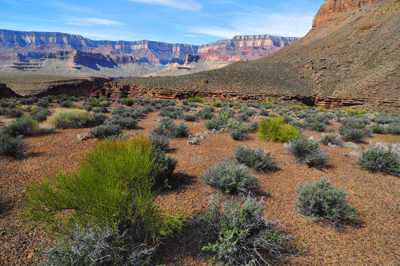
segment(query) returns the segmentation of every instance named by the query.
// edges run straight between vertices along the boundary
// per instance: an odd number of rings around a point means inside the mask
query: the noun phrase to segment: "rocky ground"
[[[191,134],[202,133],[204,140],[195,145],[188,144],[188,139],[173,139],[170,144],[170,154],[179,160],[172,188],[162,193],[157,199],[157,203],[167,208],[175,208],[194,209],[194,214],[203,212],[209,205],[209,197],[216,192],[202,180],[201,176],[208,168],[233,155],[235,146],[239,145],[268,150],[278,163],[276,171],[256,174],[260,184],[258,196],[264,198],[266,209],[265,213],[269,221],[278,221],[286,228],[285,233],[294,236],[291,245],[302,253],[287,262],[292,265],[396,265],[400,260],[400,179],[396,176],[368,172],[357,165],[357,158],[352,155],[369,146],[368,142],[358,145],[358,149],[321,146],[328,153],[332,161],[322,171],[300,163],[287,151],[282,143],[265,142],[259,139],[257,132],[250,134],[249,138],[243,141],[234,141],[227,132],[209,135],[204,133],[205,129],[203,121],[188,122]],[[24,205],[21,199],[26,185],[30,182],[53,174],[59,171],[71,171],[77,166],[78,158],[91,149],[99,140],[93,139],[79,141],[76,135],[88,133],[90,128],[58,130],[49,135],[31,136],[24,138],[31,143],[27,156],[19,159],[0,158],[0,265],[36,265],[40,259],[40,251],[45,243],[50,242],[44,226],[33,226],[23,217]],[[320,179],[325,176],[337,187],[348,190],[351,204],[358,208],[360,220],[357,224],[348,224],[338,229],[327,223],[318,222],[297,213],[294,208],[296,197],[296,191],[301,184]],[[173,238],[166,239],[157,254],[158,264],[165,265],[207,265],[211,256],[201,251],[201,247],[210,239],[195,226],[188,226]],[[158,124],[158,111],[154,111],[139,122],[140,130],[125,130],[124,134],[146,134]],[[392,143],[400,142],[400,136],[382,135],[374,135],[366,141],[373,143],[381,142]],[[311,136],[318,140],[323,134],[304,130],[304,136]],[[0,127],[12,121],[1,116]],[[337,132],[338,124],[334,123],[328,129]]]

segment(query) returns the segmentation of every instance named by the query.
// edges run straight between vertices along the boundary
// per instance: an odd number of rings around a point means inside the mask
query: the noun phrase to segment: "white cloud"
[[[81,18],[79,19],[69,20],[69,24],[81,26],[95,26],[93,25],[108,26],[121,25],[121,23],[114,21],[105,19],[95,18]]]
[[[199,36],[197,35],[192,35],[189,34],[185,35],[182,36],[190,38],[195,38]]]
[[[141,3],[153,5],[159,5],[166,6],[178,9],[192,11],[199,11],[202,9],[202,5],[192,0],[183,1],[181,0],[132,0],[130,1]]]
[[[212,25],[199,27],[192,27],[189,31],[194,33],[229,39],[230,39],[236,35],[259,35],[268,34],[286,37],[303,37],[311,29],[312,25],[313,15],[293,14],[268,14],[252,12],[253,13],[236,13],[226,27],[217,27]]]
[[[74,5],[58,2],[50,2],[46,4],[48,5],[57,8],[72,12],[78,12],[93,13],[94,11],[93,9],[81,6]]]
[[[194,33],[202,34],[211,36],[218,37],[222,38],[229,39],[233,38],[235,35],[239,35],[239,32],[238,32],[234,30],[225,28],[217,27],[209,27],[211,28],[205,27],[195,27],[190,30],[190,31]]]

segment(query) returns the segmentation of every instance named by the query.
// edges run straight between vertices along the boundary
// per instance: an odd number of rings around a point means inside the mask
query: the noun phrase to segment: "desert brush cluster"
[[[262,103],[213,101],[195,97],[180,101],[148,99],[100,99],[60,95],[56,96],[4,99],[0,99],[0,116],[7,121],[0,130],[0,157],[18,160],[29,157],[29,145],[25,137],[48,135],[68,129],[89,129],[88,134],[80,139],[98,138],[97,144],[78,160],[75,170],[62,169],[52,175],[34,179],[25,187],[23,195],[24,216],[29,223],[44,224],[53,243],[43,248],[40,265],[155,265],[159,262],[158,251],[166,239],[179,236],[180,232],[194,222],[212,236],[210,241],[203,243],[201,250],[209,259],[210,264],[235,265],[270,265],[289,262],[292,258],[302,255],[302,248],[296,245],[296,235],[285,233],[284,221],[269,221],[259,178],[260,175],[267,177],[280,169],[280,163],[268,149],[247,147],[246,143],[251,134],[264,143],[275,143],[283,146],[295,163],[304,164],[321,172],[321,179],[298,185],[293,196],[292,207],[300,217],[331,226],[336,230],[360,223],[360,217],[357,207],[352,205],[345,184],[338,188],[323,173],[332,166],[332,159],[324,147],[340,149],[366,144],[366,139],[374,134],[400,135],[400,116],[357,111],[334,111],[297,104],[266,102]],[[199,145],[212,136],[226,133],[237,143],[232,154],[228,154],[199,175],[201,181],[211,188],[212,193],[207,210],[186,209],[179,206],[169,209],[157,204],[157,200],[176,185],[176,168],[179,163],[170,145],[173,139],[186,139],[188,144]],[[356,167],[372,172],[380,172],[400,177],[400,145],[379,143],[354,154],[358,159]],[[141,121],[151,113],[157,113],[157,118],[148,135],[141,134]],[[188,123],[201,124],[208,132],[192,134]],[[317,140],[304,134],[305,130],[324,134]],[[136,134],[123,134],[127,130],[134,130]],[[336,130],[331,127],[334,123],[338,126]]]

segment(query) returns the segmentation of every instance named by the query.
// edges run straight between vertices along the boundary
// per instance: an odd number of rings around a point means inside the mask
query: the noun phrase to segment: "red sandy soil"
[[[298,162],[284,147],[282,143],[264,142],[258,138],[258,133],[250,133],[250,138],[244,141],[235,141],[225,132],[220,134],[210,136],[196,145],[189,145],[186,139],[173,139],[169,145],[173,150],[169,153],[180,161],[175,172],[180,173],[179,186],[161,194],[157,199],[157,203],[167,208],[193,209],[195,214],[206,210],[209,205],[209,198],[215,191],[203,182],[201,176],[208,168],[233,155],[235,146],[239,145],[268,150],[278,163],[278,170],[270,173],[258,173],[257,177],[260,182],[260,191],[265,195],[266,217],[271,222],[278,220],[285,228],[286,233],[295,237],[290,244],[303,252],[286,263],[293,265],[398,265],[400,258],[400,178],[394,176],[369,172],[356,165],[357,158],[349,154],[355,149],[349,148],[335,148],[321,145],[321,149],[326,150],[331,158],[330,164],[321,171]],[[57,130],[49,135],[25,137],[32,144],[28,150],[29,156],[20,159],[0,158],[0,265],[36,265],[40,259],[39,250],[48,238],[43,227],[32,226],[23,217],[23,202],[21,198],[25,187],[30,181],[54,174],[61,170],[69,171],[75,169],[79,158],[94,146],[99,140],[89,139],[81,142],[77,140],[77,134],[87,133],[91,129],[75,129]],[[301,184],[317,180],[325,176],[337,187],[348,190],[351,204],[358,208],[360,222],[356,224],[348,224],[338,230],[329,224],[312,220],[297,213],[294,208],[296,197],[296,191]],[[211,256],[202,252],[200,248],[208,242],[196,228],[186,228],[174,238],[165,240],[158,257],[159,264],[172,265],[209,265],[208,261]],[[157,125],[158,112],[153,112],[139,122],[140,132],[146,134]],[[375,135],[366,141],[393,143],[400,142],[400,137]],[[188,123],[192,134],[206,131],[202,121]],[[321,137],[321,133],[305,131],[304,135],[313,137],[317,140]],[[135,134],[139,130],[126,130],[126,134]],[[337,129],[338,124],[334,124],[330,129]],[[368,142],[359,146],[368,147]]]

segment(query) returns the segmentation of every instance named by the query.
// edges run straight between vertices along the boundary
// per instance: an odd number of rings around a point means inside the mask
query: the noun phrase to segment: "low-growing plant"
[[[318,181],[309,183],[300,187],[297,191],[297,201],[294,203],[298,212],[304,215],[311,216],[317,219],[322,219],[330,222],[336,226],[341,224],[346,221],[354,221],[358,219],[357,209],[355,207],[347,205],[348,201],[346,197],[349,193],[346,191],[337,189],[333,184],[324,178]]]
[[[36,104],[38,107],[47,108],[49,105],[49,100],[48,102],[47,98],[43,98],[39,100],[38,101]]]
[[[203,177],[205,183],[227,194],[234,194],[245,193],[257,185],[256,177],[249,173],[249,168],[245,165],[234,160],[226,160],[207,170]]]
[[[181,117],[182,114],[183,116],[183,111],[181,108],[177,107],[167,106],[168,107],[164,107],[159,111],[159,115],[165,117],[167,117],[173,119],[177,119]]]
[[[233,139],[238,141],[243,140],[248,138],[248,133],[245,129],[241,128],[234,128],[230,130],[229,129],[229,133],[232,138]]]
[[[378,171],[386,173],[397,176],[400,176],[400,157],[399,150],[394,146],[389,146],[381,143],[377,143],[375,147],[369,148],[363,151],[359,159],[359,164],[368,170],[373,171]]]
[[[392,135],[400,135],[400,122],[395,122],[388,124],[386,128],[385,127],[385,132]]]
[[[116,266],[123,265],[127,266],[130,265],[134,266],[139,265],[150,265],[151,256],[155,248],[143,242],[142,238],[126,233],[115,232],[107,227],[103,228],[97,228],[92,226],[83,228],[74,228],[67,237],[65,237],[53,244],[44,254],[46,258],[41,265],[44,266],[61,265],[105,265]]]
[[[212,104],[212,106],[217,107],[221,107],[222,105],[222,103],[218,101],[214,101]]]
[[[268,116],[270,112],[270,111],[266,109],[262,109],[260,113],[261,116]]]
[[[104,125],[101,125],[96,127],[90,131],[90,134],[94,136],[95,138],[102,139],[111,136],[116,136],[122,134],[122,130],[120,126],[115,124],[108,124]]]
[[[374,124],[370,126],[369,127],[368,129],[374,134],[385,134],[385,127],[383,125],[379,124]]]
[[[51,111],[45,108],[35,108],[30,112],[30,116],[36,120],[36,121],[41,122],[45,121],[51,114]]]
[[[205,100],[197,96],[193,96],[188,99],[189,102],[193,102],[204,103],[205,101]]]
[[[211,209],[200,219],[211,225],[215,232],[218,236],[218,240],[214,244],[210,243],[202,249],[216,255],[210,260],[212,266],[217,262],[223,262],[223,265],[270,265],[264,256],[267,255],[271,256],[275,259],[284,260],[284,252],[288,250],[284,248],[291,237],[285,235],[278,223],[265,222],[263,218],[263,210],[264,212],[263,202],[251,197],[239,199],[234,198],[226,201],[223,206],[221,198],[211,201]]]
[[[270,157],[270,151],[266,152],[260,148],[258,149],[253,149],[248,147],[240,146],[236,146],[234,154],[234,158],[239,162],[244,164],[249,167],[256,170],[261,171],[269,169],[274,168],[276,164],[273,157]]]
[[[165,152],[169,147],[170,139],[162,135],[151,133],[147,135],[149,136],[148,137],[152,143],[153,147],[156,149],[158,149]]]
[[[21,135],[25,135],[36,127],[38,123],[32,118],[28,116],[24,117],[22,117],[15,120],[8,125],[3,127],[3,128],[1,132],[10,136],[15,137]]]
[[[24,154],[24,153],[28,147],[28,143],[23,140],[22,136],[18,136],[14,137],[8,135],[1,132],[0,133],[0,156],[7,157],[17,157]]]
[[[74,109],[61,109],[52,115],[53,116],[48,117],[48,123],[58,128],[77,128],[96,125],[98,123],[95,120],[94,114],[84,110]]]
[[[123,117],[116,115],[114,116],[112,116],[110,120],[110,124],[115,125],[117,125],[124,129],[136,129],[137,127],[138,121],[130,117]]]
[[[360,115],[367,114],[367,111],[365,110],[362,111],[358,110],[349,110],[347,111],[348,115],[352,116],[356,115]]]
[[[188,114],[183,114],[182,117],[183,120],[188,121],[195,121],[197,120],[197,116],[196,115]]]
[[[19,118],[23,116],[24,114],[22,110],[17,108],[12,108],[10,109],[6,109],[3,111],[6,116],[12,118]]]
[[[324,145],[330,145],[328,144],[335,145],[341,147],[344,145],[342,140],[340,134],[334,133],[330,133],[326,134],[323,134],[322,138],[318,141],[320,142]]]
[[[130,107],[134,105],[134,100],[130,98],[126,98],[125,100],[124,98],[123,104]]]
[[[293,126],[288,124],[283,123],[284,117],[275,117],[268,119],[262,119],[259,125],[259,136],[261,140],[268,141],[273,141],[286,142],[293,139],[297,136],[300,136],[300,132]]]
[[[153,190],[154,176],[160,173],[160,164],[154,159],[152,144],[147,138],[139,136],[122,141],[101,141],[84,157],[80,160],[78,169],[70,173],[60,172],[54,176],[37,181],[33,181],[27,188],[27,192],[24,198],[27,208],[27,213],[33,220],[46,223],[49,229],[61,232],[68,232],[72,228],[78,226],[84,227],[93,224],[101,228],[108,227],[113,230],[117,230],[139,236],[151,241],[172,233],[171,229],[180,227],[187,214],[181,212],[167,213],[155,205],[154,201],[157,196],[157,191]]]
[[[329,161],[329,156],[325,152],[318,150],[319,145],[317,142],[308,139],[304,137],[296,137],[292,140],[290,140],[286,147],[295,157],[306,164],[310,167],[314,167],[319,168],[323,167],[323,165]]]

